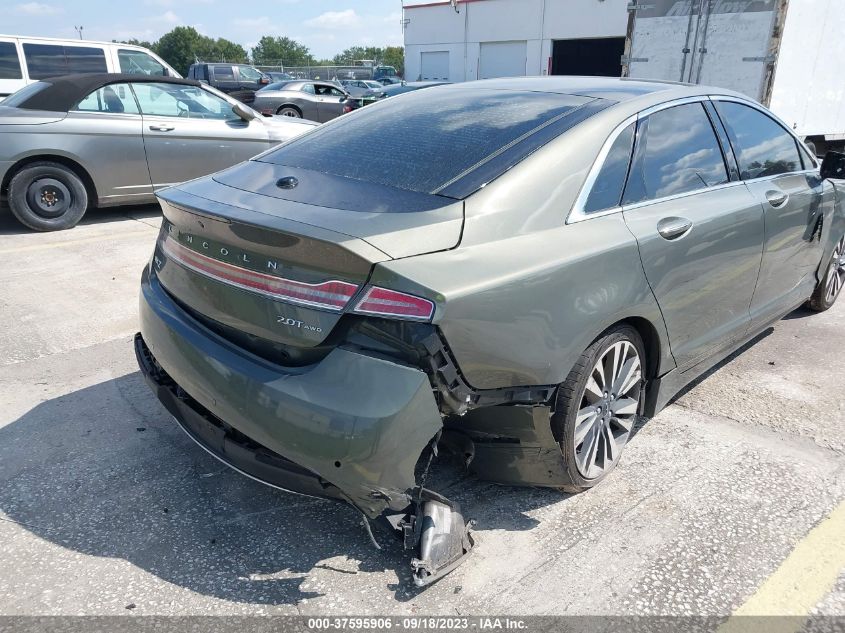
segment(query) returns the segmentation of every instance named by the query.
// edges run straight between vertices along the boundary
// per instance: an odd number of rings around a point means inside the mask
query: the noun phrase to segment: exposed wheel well
[[[660,362],[660,343],[658,334],[655,328],[651,322],[644,318],[638,317],[628,317],[617,324],[628,324],[635,328],[639,333],[645,347],[646,359],[646,378],[649,379],[656,377]]]
[[[37,162],[48,161],[61,164],[73,171],[82,181],[87,191],[90,206],[94,207],[98,206],[98,199],[95,185],[92,179],[86,170],[80,164],[73,160],[63,156],[46,154],[26,157],[20,160],[11,167],[6,173],[2,183],[0,183],[0,194],[7,196],[9,184],[15,174],[27,165]]]
[[[281,112],[283,109],[288,108],[294,109],[302,115],[302,109],[297,106],[293,104],[287,103],[279,106],[276,111],[277,114]]]

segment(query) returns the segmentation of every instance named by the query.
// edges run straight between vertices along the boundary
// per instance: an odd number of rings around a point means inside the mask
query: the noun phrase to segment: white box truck
[[[708,84],[741,92],[763,103],[815,147],[819,156],[831,149],[841,151],[845,148],[845,0],[632,0],[628,6],[629,16],[622,76]]]

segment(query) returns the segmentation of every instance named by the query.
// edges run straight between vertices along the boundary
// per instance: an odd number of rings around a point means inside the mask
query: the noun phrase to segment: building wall
[[[407,21],[405,28],[405,74],[408,81],[420,78],[420,53],[426,51],[450,51],[450,81],[477,80],[480,67],[480,42],[527,41],[526,75],[547,75],[553,40],[604,37],[623,37],[626,31],[628,16],[626,0],[459,0],[459,14],[447,3],[415,5],[406,2],[404,16]]]

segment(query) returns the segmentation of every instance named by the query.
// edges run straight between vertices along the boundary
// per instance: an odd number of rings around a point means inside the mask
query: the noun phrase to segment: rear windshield
[[[28,85],[20,89],[2,101],[2,106],[13,107],[18,107],[34,95],[51,86],[53,84],[46,82],[40,81]]]
[[[262,161],[317,171],[423,193],[436,193],[456,178],[545,125],[559,119],[592,99],[586,97],[527,91],[494,90],[481,88],[431,88],[370,105],[350,116],[293,141],[262,157]]]

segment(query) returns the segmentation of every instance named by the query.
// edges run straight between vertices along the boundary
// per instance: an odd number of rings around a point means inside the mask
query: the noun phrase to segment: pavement
[[[672,405],[637,430],[616,471],[594,490],[576,497],[545,489],[503,487],[477,480],[446,458],[435,464],[433,488],[458,501],[475,524],[476,550],[458,570],[424,591],[412,588],[406,554],[391,541],[374,550],[356,514],[346,506],[271,490],[228,469],[197,447],[178,429],[139,377],[132,348],[140,271],[149,258],[161,219],[154,206],[92,212],[77,229],[41,235],[21,229],[5,210],[0,210],[0,521],[0,615],[219,614],[564,614],[723,615],[752,612],[845,615],[845,435],[843,431],[845,338],[841,334],[845,300],[823,315],[797,310],[690,388]]]

